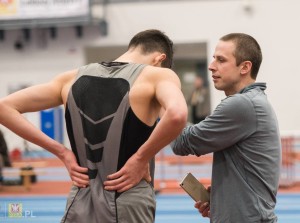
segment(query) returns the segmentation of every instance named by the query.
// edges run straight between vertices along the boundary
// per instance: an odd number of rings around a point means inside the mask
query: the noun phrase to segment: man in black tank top
[[[155,198],[152,185],[154,173],[154,166],[152,161],[156,153],[170,143],[181,131],[185,125],[187,117],[187,106],[181,91],[179,78],[171,69],[173,53],[173,43],[165,34],[158,30],[147,30],[137,34],[131,39],[127,51],[113,62],[94,63],[60,74],[48,83],[30,87],[8,96],[0,100],[0,123],[27,140],[40,146],[54,154],[63,161],[73,182],[66,209],[62,222],[96,223],[135,222],[154,222],[155,210]],[[48,137],[22,117],[22,113],[42,110],[62,104],[65,106],[65,115],[68,134],[72,151]],[[157,124],[158,114],[163,114]]]

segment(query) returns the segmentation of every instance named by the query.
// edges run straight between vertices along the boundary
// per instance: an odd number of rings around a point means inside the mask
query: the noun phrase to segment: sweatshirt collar
[[[242,94],[246,92],[255,88],[258,88],[262,90],[263,92],[266,88],[266,83],[258,82],[259,83],[254,83],[249,85],[241,90],[239,93]]]

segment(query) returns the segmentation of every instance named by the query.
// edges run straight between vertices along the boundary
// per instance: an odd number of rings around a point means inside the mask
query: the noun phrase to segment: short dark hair
[[[169,37],[162,32],[162,31],[154,29],[150,29],[138,33],[132,38],[128,46],[128,49],[133,48],[140,46],[142,50],[143,53],[148,54],[146,53],[151,53],[156,51],[167,54],[166,55],[166,59],[162,62],[162,67],[171,68],[173,64],[173,43],[169,38]]]
[[[251,73],[251,77],[255,80],[259,71],[260,66],[262,61],[262,54],[261,49],[257,41],[251,36],[247,34],[241,33],[230,33],[220,38],[220,40],[225,41],[232,41],[235,43],[236,47],[234,54],[236,61],[237,66],[241,64],[242,62],[247,61],[251,61],[252,65]]]

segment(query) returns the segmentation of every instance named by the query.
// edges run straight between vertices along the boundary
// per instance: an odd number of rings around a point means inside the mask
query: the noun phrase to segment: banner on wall
[[[40,127],[41,131],[51,138],[61,143],[63,143],[64,138],[63,135],[63,128],[64,124],[63,113],[63,109],[61,105],[57,107],[41,111],[40,112]]]
[[[73,17],[77,17],[86,16],[90,14],[89,0],[0,0],[0,20],[13,20],[34,19],[57,18]]]

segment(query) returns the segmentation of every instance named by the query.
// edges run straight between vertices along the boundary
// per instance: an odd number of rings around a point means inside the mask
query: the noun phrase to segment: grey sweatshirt
[[[214,112],[203,121],[195,125],[186,127],[181,134],[171,145],[175,154],[182,155],[187,155],[192,154],[198,156],[213,152],[213,166],[212,175],[211,202],[210,206],[212,223],[236,223],[277,222],[277,218],[274,212],[280,172],[281,154],[281,146],[277,118],[264,92],[266,85],[265,83],[254,83],[236,94],[225,98],[217,107]]]

